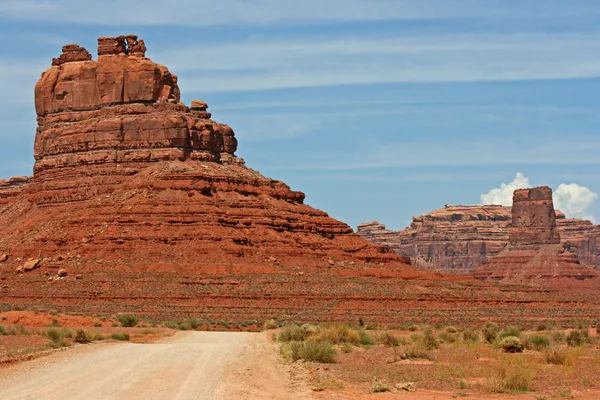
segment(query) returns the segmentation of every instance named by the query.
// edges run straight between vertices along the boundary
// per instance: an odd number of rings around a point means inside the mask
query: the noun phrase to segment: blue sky
[[[232,125],[241,143],[237,154],[246,159],[248,166],[306,193],[308,203],[355,227],[360,222],[377,220],[399,230],[409,224],[412,216],[451,204],[478,204],[480,196],[523,173],[532,185],[576,184],[600,192],[600,1],[592,0],[307,0],[300,2],[265,0],[176,1],[170,5],[158,0],[85,2],[70,0],[0,0],[0,85],[5,93],[0,100],[0,176],[31,175],[35,117],[33,105],[33,85],[65,43],[79,43],[95,54],[97,37],[136,33],[147,42],[149,58],[168,66],[179,78],[184,103],[196,98],[208,101],[215,120]],[[595,216],[599,211],[594,197],[587,197],[583,216]]]

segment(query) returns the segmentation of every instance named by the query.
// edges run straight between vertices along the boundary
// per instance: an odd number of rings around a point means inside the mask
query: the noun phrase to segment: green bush
[[[0,335],[7,335],[6,331],[3,325],[0,324]]]
[[[379,343],[383,344],[386,347],[397,347],[401,344],[398,338],[388,332],[383,332],[378,338]]]
[[[358,330],[359,336],[359,343],[364,346],[370,346],[375,344],[375,340],[374,339],[366,330],[362,329]]]
[[[523,337],[523,344],[525,348],[539,351],[549,346],[550,342],[549,337],[541,335],[530,335]]]
[[[129,341],[130,339],[130,335],[126,333],[113,333],[110,337],[114,340],[125,341]]]
[[[458,339],[458,334],[455,333],[443,332],[439,334],[439,338],[445,343],[456,343]]]
[[[468,329],[463,332],[463,341],[465,342],[476,343],[480,341],[480,337],[478,333],[472,330]]]
[[[116,318],[123,327],[133,327],[137,326],[138,322],[138,318],[136,316],[128,314],[121,314],[116,316]]]
[[[499,339],[502,339],[508,337],[515,337],[520,338],[521,334],[521,332],[519,328],[512,326],[506,326],[499,335]]]
[[[372,386],[371,391],[373,393],[380,393],[389,392],[391,391],[389,387],[385,383],[381,382],[377,382]]]
[[[264,323],[264,330],[270,330],[277,329],[279,326],[275,319],[270,319]]]
[[[452,326],[448,326],[447,328],[446,326],[446,332],[451,333],[456,333],[458,332],[457,328],[456,328]]]
[[[419,359],[432,360],[434,359],[431,352],[425,349],[419,345],[410,345],[412,346],[405,347],[400,354],[400,359]]]
[[[566,342],[569,346],[574,347],[580,346],[588,342],[588,332],[583,330],[572,330],[566,337]]]
[[[340,346],[340,350],[344,353],[351,353],[353,350],[352,346],[347,344],[344,344]]]
[[[92,340],[91,336],[85,330],[81,329],[78,329],[74,338],[74,342],[85,344],[90,343]]]
[[[409,332],[410,331],[413,332],[421,329],[422,328],[418,325],[415,324],[408,327]]]
[[[283,344],[281,348],[281,352],[288,357],[295,361],[302,359],[302,360],[322,363],[334,363],[335,361],[336,350],[333,344],[323,341],[318,342],[316,341],[309,340],[304,342],[296,342],[292,341]]]
[[[502,339],[499,344],[499,347],[505,351],[505,352],[512,353],[522,352],[523,350],[523,346],[520,339],[517,337],[513,336],[509,336]]]
[[[437,339],[435,337],[431,329],[427,328],[424,332],[423,337],[423,344],[427,350],[430,350],[439,348],[439,343]]]
[[[289,324],[284,326],[277,336],[277,340],[280,342],[301,341],[305,341],[307,338],[309,333],[307,327],[303,326],[299,326],[295,324]]]
[[[549,364],[561,365],[565,365],[567,360],[567,354],[565,350],[558,347],[549,347],[544,350],[544,357],[545,361]]]
[[[493,343],[496,339],[498,335],[499,331],[498,325],[495,324],[491,322],[487,322],[484,327],[482,331],[484,338],[487,343]]]
[[[68,345],[65,340],[68,337],[72,336],[71,332],[67,330],[49,329],[43,334],[51,340],[51,346],[56,348],[61,347],[65,347]]]

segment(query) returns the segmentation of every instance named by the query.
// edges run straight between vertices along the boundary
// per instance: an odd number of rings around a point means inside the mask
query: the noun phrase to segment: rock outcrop
[[[35,87],[37,118],[34,176],[0,181],[0,254],[10,255],[0,266],[0,307],[11,305],[108,315],[122,311],[161,320],[202,319],[206,326],[257,328],[267,319],[303,321],[358,321],[359,316],[370,323],[445,323],[466,324],[487,319],[487,315],[504,316],[514,323],[532,318],[526,309],[516,312],[510,303],[526,300],[534,307],[554,309],[554,322],[577,317],[584,322],[596,315],[600,305],[591,300],[579,313],[572,311],[569,296],[548,298],[543,292],[518,287],[506,290],[468,278],[420,272],[385,247],[372,244],[356,235],[349,226],[305,204],[304,194],[245,166],[244,161],[236,156],[237,144],[232,128],[212,120],[206,103],[195,99],[189,108],[181,103],[177,77],[166,68],[145,58],[145,44],[132,35],[98,40],[98,60],[90,60],[84,48],[68,45]],[[40,260],[36,267],[24,274],[24,260]]]
[[[402,231],[387,230],[385,225],[375,222],[360,224],[357,233],[371,242],[386,246],[400,255],[410,257],[414,265],[424,269],[461,274],[468,274],[490,258],[500,253],[509,243],[509,228],[512,223],[511,208],[497,205],[449,206],[413,218],[411,226]],[[567,219],[562,212],[556,211],[556,231],[559,235],[561,243],[582,261],[600,268],[600,253],[597,244],[600,239],[600,226],[584,220],[576,219]]]
[[[505,283],[524,284],[550,288],[600,288],[600,274],[591,266],[580,262],[576,254],[571,253],[560,244],[560,239],[556,224],[556,219],[552,199],[552,190],[546,186],[537,188],[516,190],[513,195],[512,218],[512,223],[509,229],[509,245],[499,254],[491,258],[474,271],[473,275],[478,279],[499,281]]]

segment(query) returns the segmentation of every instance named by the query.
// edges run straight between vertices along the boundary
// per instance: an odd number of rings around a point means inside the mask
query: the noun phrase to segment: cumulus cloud
[[[563,183],[558,186],[554,192],[553,199],[555,208],[564,212],[567,217],[574,218],[580,218],[594,221],[595,219],[590,209],[595,203],[598,197],[598,195],[586,187],[578,185],[574,183],[568,184]]]
[[[511,183],[502,183],[499,188],[495,188],[480,196],[481,202],[483,204],[493,204],[507,206],[511,206],[512,204],[513,193],[516,189],[527,188],[531,187],[528,177],[519,172]]]
[[[598,195],[587,187],[579,185],[575,183],[568,184],[562,183],[553,191],[553,200],[555,208],[565,213],[567,218],[580,218],[595,221],[592,209],[598,199]],[[513,190],[532,187],[527,176],[519,172],[511,183],[502,183],[499,188],[495,188],[480,196],[481,204],[496,204],[506,206],[512,206]]]

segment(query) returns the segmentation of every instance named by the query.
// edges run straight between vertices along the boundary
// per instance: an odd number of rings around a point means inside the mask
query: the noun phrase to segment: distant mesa
[[[400,255],[410,257],[413,265],[423,269],[460,274],[469,274],[491,257],[500,253],[510,242],[510,228],[513,219],[510,207],[495,205],[478,205],[474,206],[446,205],[445,207],[413,218],[411,226],[401,231],[388,230],[385,225],[378,222],[363,223],[358,226],[358,234],[374,243],[386,246]],[[563,213],[557,210],[555,214],[556,228],[561,243],[584,262],[600,268],[600,251],[597,246],[600,240],[600,226],[589,221],[577,219],[567,219]]]
[[[382,223],[374,222],[359,225],[358,232],[361,236],[375,243],[384,245],[401,255],[409,257],[415,266],[425,269],[463,274],[475,273],[476,278],[496,280],[511,283],[529,283],[551,276],[557,279],[537,283],[549,286],[564,285],[562,278],[582,280],[595,277],[600,264],[599,252],[596,245],[600,232],[600,227],[588,221],[573,219],[566,219],[563,213],[555,211],[552,200],[552,190],[547,187],[515,190],[512,208],[497,205],[459,206],[447,205],[443,208],[414,218],[411,226],[403,231],[388,231]],[[536,272],[540,279],[527,275],[520,264],[527,264],[535,253],[539,259],[544,253],[548,263],[546,274],[537,267]],[[520,270],[520,277],[513,276],[507,265],[513,262],[512,267]],[[514,259],[506,258],[506,254],[519,254],[520,260]],[[506,253],[513,250],[518,253]]]

